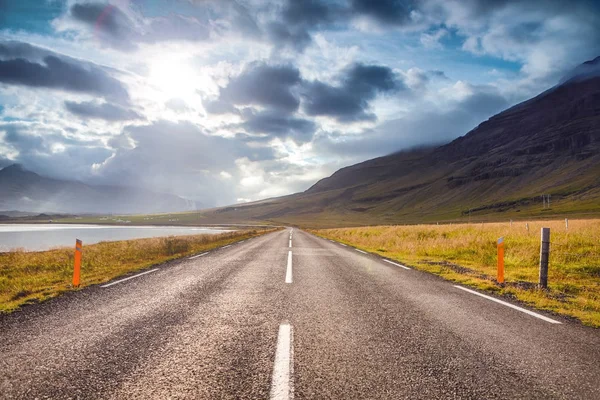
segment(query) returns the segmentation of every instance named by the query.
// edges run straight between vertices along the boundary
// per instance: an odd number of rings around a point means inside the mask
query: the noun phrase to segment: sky
[[[441,144],[463,135],[491,116],[557,84],[573,67],[600,55],[600,5],[598,1],[526,0],[311,0],[297,1],[237,0],[121,0],[107,1],[53,0],[0,0],[0,168],[15,163],[45,176],[89,183],[133,186],[179,195],[207,207],[245,202],[302,191],[342,167],[412,147]]]

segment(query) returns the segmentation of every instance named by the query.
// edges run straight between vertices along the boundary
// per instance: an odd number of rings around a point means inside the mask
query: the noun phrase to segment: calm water
[[[166,227],[132,226],[88,225],[72,225],[50,224],[31,225],[25,224],[0,224],[0,252],[18,248],[23,248],[28,251],[45,250],[56,247],[74,247],[76,239],[82,239],[84,246],[102,241],[112,241],[178,235],[215,234],[228,231],[209,228],[195,227]]]

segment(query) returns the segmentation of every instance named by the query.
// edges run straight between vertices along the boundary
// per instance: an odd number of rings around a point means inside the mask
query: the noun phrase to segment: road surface
[[[203,254],[156,267],[139,276],[81,290],[0,318],[0,398],[160,399],[173,398],[226,399],[392,399],[503,398],[507,399],[600,398],[600,332],[563,318],[511,306],[463,289],[441,279],[297,230],[285,229]]]

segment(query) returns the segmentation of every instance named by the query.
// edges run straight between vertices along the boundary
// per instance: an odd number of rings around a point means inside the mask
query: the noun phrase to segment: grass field
[[[81,273],[81,287],[106,282],[126,273],[146,268],[152,265],[204,251],[263,234],[272,230],[242,230],[218,234],[154,238],[100,243],[92,245],[84,246]],[[0,253],[0,312],[10,312],[25,304],[42,301],[56,296],[66,291],[73,290],[72,283],[74,249],[64,248],[39,252],[27,252],[19,251]]]
[[[576,318],[588,326],[600,327],[600,220],[569,220],[568,231],[564,221],[540,221],[528,222],[529,231],[526,227],[526,222],[506,223],[396,226],[383,226],[314,230],[313,233],[386,257],[441,276],[450,280],[519,300],[536,307]],[[537,289],[539,267],[540,227],[551,227],[551,241],[548,290]],[[505,273],[506,285],[496,284],[497,262],[497,251],[496,242],[499,237],[505,237]]]

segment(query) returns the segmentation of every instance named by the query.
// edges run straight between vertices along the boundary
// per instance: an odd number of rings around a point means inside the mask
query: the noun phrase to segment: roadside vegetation
[[[600,327],[600,220],[569,220],[568,230],[564,221],[546,221],[439,225],[383,226],[313,230],[315,234],[347,244],[440,276],[453,281],[521,301],[534,307],[577,318],[588,326]],[[551,238],[548,291],[537,288],[539,268],[540,231],[542,227],[551,227]],[[499,237],[505,237],[505,285],[500,285],[496,282],[497,264],[497,251],[496,242]]]
[[[176,236],[99,243],[86,246],[84,242],[81,272],[81,284],[79,288],[109,281],[121,275],[142,269],[174,259],[209,250],[249,238],[271,232],[272,228],[267,230],[245,230],[208,235]],[[74,260],[74,248],[61,248],[52,250],[37,252],[15,251],[0,253],[0,312],[10,312],[25,304],[46,300],[67,291],[76,290],[72,286],[72,280]]]

